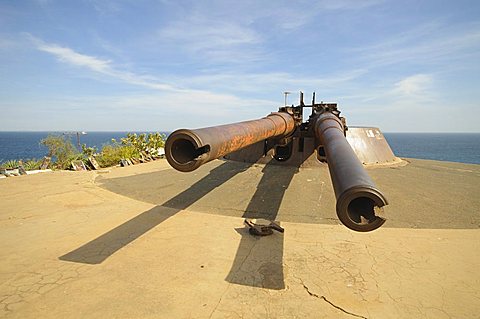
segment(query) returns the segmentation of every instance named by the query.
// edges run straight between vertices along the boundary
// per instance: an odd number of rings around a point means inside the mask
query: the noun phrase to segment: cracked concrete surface
[[[261,190],[257,184],[262,178],[262,167],[229,165],[216,161],[191,174],[180,174],[172,171],[164,161],[117,169],[102,175],[92,172],[55,172],[0,180],[1,203],[0,208],[0,318],[106,318],[403,318],[474,318],[480,310],[480,261],[479,198],[480,166],[415,160],[405,167],[372,169],[370,174],[388,196],[391,203],[386,212],[389,222],[373,233],[355,233],[338,224],[335,219],[333,194],[327,171],[299,170],[288,184],[270,168],[272,183],[288,185],[283,198],[269,197],[267,182]],[[246,208],[259,214],[268,209],[271,200],[286,233],[254,239],[244,230],[242,216]],[[447,202],[454,196],[457,203]]]
[[[333,307],[345,313],[353,316],[356,317],[367,319],[366,317],[356,314],[350,312],[336,305],[329,300],[324,296],[320,296],[314,293],[312,293],[306,285],[302,283],[303,286],[309,295],[313,297],[321,299],[329,304]]]

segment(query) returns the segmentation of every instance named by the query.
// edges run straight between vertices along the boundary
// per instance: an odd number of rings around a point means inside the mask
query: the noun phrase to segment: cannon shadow
[[[274,232],[272,236],[259,237],[250,235],[247,228],[237,228],[236,231],[242,236],[231,269],[225,280],[231,283],[256,287],[279,290],[285,288],[283,268],[283,257],[284,237],[283,233]],[[283,167],[267,164],[262,171],[263,175],[243,215],[244,218],[261,218],[269,220],[275,220],[284,196],[285,192],[298,168],[294,167]]]
[[[142,213],[82,246],[59,257],[60,260],[80,263],[93,264],[99,264],[120,249],[127,245],[164,221],[190,206],[204,196],[230,179],[246,170],[251,166],[250,164],[238,165],[232,165],[228,162],[224,162],[210,171],[208,175],[199,180],[186,190],[164,202],[164,203]]]
[[[251,164],[225,162],[211,170],[209,174],[199,180],[181,193],[142,213],[83,245],[59,257],[60,260],[87,264],[100,264],[119,250],[182,210],[187,208],[203,197],[235,176],[247,170]],[[249,234],[247,227],[235,229],[242,236],[232,265],[225,281],[237,284],[270,289],[284,289],[283,258],[283,252],[284,238],[282,233],[275,233],[271,236],[263,237],[255,237]],[[262,218],[275,221],[285,193],[294,175],[299,169],[295,167],[282,167],[270,164],[264,166],[261,179],[243,215],[244,218]]]

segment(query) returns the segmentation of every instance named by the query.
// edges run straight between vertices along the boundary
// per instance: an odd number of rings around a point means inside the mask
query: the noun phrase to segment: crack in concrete
[[[245,257],[237,268],[237,271],[240,271],[248,258],[251,254],[257,243],[257,239],[256,238]],[[232,285],[229,283],[227,286],[227,287],[223,293],[222,294],[214,308],[210,314],[209,318],[212,318],[213,314],[215,313],[223,298],[229,289]]]
[[[210,314],[209,319],[211,319],[214,313],[215,313],[223,298],[229,289],[231,285],[232,284],[228,284],[227,287],[219,299],[219,300]]]
[[[47,264],[43,264],[44,269],[42,272],[30,271],[19,272],[12,278],[1,284],[0,287],[4,292],[3,296],[0,299],[0,318],[4,314],[13,312],[13,308],[17,308],[26,302],[32,299],[47,293],[52,290],[70,281],[74,280],[80,276],[80,271],[83,267],[76,267],[59,265],[59,266]]]
[[[327,303],[331,305],[333,307],[341,311],[346,314],[351,315],[355,317],[366,319],[368,319],[368,318],[361,315],[356,314],[348,311],[339,306],[338,306],[329,300],[323,295],[320,296],[316,294],[311,292],[307,286],[302,282],[302,284],[304,288],[310,296],[318,298],[323,300]]]

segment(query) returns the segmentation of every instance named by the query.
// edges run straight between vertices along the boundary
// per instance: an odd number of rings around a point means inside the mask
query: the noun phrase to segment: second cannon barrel
[[[384,218],[378,215],[383,206],[387,205],[387,201],[383,194],[379,191],[362,165],[351,147],[345,137],[343,124],[339,118],[330,112],[325,112],[318,117],[315,127],[315,131],[317,138],[324,148],[332,182],[337,201],[336,206],[337,215],[341,222],[350,229],[363,232],[373,230],[379,227],[385,222]]]

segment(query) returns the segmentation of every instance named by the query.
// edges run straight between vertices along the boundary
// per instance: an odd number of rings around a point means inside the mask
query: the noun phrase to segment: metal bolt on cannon
[[[372,231],[384,224],[385,220],[382,216],[384,206],[389,204],[381,191],[377,188],[352,149],[345,137],[347,129],[345,118],[341,116],[336,103],[316,103],[314,92],[311,105],[305,105],[303,98],[303,92],[300,92],[300,100],[299,105],[285,106],[261,119],[199,129],[181,129],[171,133],[166,142],[165,151],[167,160],[172,167],[183,172],[189,172],[212,160],[217,159],[257,143],[263,143],[266,155],[268,150],[273,149],[273,160],[280,162],[292,157],[292,143],[301,143],[297,148],[303,150],[304,139],[313,139],[318,159],[327,162],[336,198],[336,212],[339,219],[349,229],[362,232]],[[311,108],[311,113],[307,121],[303,120],[304,108]]]

